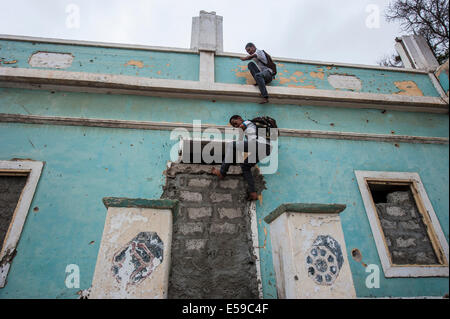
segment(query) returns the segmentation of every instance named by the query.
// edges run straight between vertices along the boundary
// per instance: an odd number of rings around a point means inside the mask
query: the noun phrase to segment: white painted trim
[[[52,89],[66,91],[121,94],[198,99],[222,100],[246,102],[260,102],[261,98],[258,88],[251,85],[234,84],[150,78],[122,75],[64,71],[60,70],[47,70],[23,68],[0,67],[0,87],[6,87],[36,89]],[[318,89],[297,88],[273,86],[268,88],[271,104],[307,105],[312,106],[316,105],[323,106],[353,108],[369,108],[440,113],[448,113],[449,109],[448,104],[440,97],[412,96],[389,94],[366,93],[347,91],[338,91]]]
[[[20,197],[10,224],[9,229],[5,237],[3,246],[0,255],[0,261],[7,255],[10,255],[14,253],[18,244],[25,221],[41,174],[44,163],[37,161],[0,161],[0,170],[11,170],[24,172],[28,173],[28,178]],[[0,264],[0,288],[4,287],[6,283],[6,279],[11,263],[11,259],[4,264]]]
[[[412,172],[395,172],[373,171],[361,171],[355,170],[355,174],[372,231],[377,249],[382,265],[385,277],[449,277],[449,271],[448,262],[449,258],[449,247],[439,222],[420,178],[419,174]],[[415,183],[418,188],[417,190],[432,222],[432,225],[445,256],[447,266],[396,266],[392,265],[389,256],[382,231],[378,221],[377,215],[372,204],[372,199],[366,184],[366,178],[407,180]]]
[[[177,128],[183,128],[189,131],[193,130],[193,123],[167,122],[135,121],[104,119],[45,116],[13,114],[0,113],[0,123],[23,123],[32,124],[55,125],[78,126],[112,128],[151,130],[173,130]],[[391,143],[397,142],[402,143],[435,144],[441,144],[446,145],[450,143],[448,137],[431,137],[421,136],[399,135],[348,132],[330,131],[304,130],[279,128],[279,136],[285,136],[307,138],[330,139],[345,140],[386,142]],[[219,129],[222,133],[228,128],[232,129],[230,126],[209,124],[201,124],[202,131],[208,128],[214,128]]]
[[[214,83],[215,79],[214,52],[204,51],[200,51],[199,73],[199,81],[201,82]]]
[[[251,222],[251,231],[252,241],[255,257],[256,255],[256,263],[257,279],[258,287],[259,299],[263,299],[263,292],[262,283],[261,270],[260,255],[259,251],[260,249],[258,235],[257,215],[256,212],[256,203],[257,202],[253,201],[249,203],[249,210]]]
[[[132,44],[110,43],[106,42],[102,42],[79,40],[62,39],[54,38],[35,37],[15,35],[10,35],[0,34],[0,40],[16,41],[33,42],[45,43],[54,44],[60,44],[80,46],[87,46],[108,48],[119,49],[131,49],[136,50],[157,51],[167,52],[182,53],[189,53],[198,54],[198,50],[183,48],[168,47],[158,46],[152,46]]]
[[[443,100],[448,104],[449,102],[449,98],[442,87],[442,86],[440,82],[437,78],[433,71],[427,74],[429,75],[431,81]]]

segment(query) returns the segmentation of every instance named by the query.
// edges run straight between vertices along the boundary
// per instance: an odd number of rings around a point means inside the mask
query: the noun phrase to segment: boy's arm
[[[243,57],[239,58],[243,61],[249,60],[254,58],[258,56],[255,54],[251,54],[253,55],[249,55],[245,57]]]

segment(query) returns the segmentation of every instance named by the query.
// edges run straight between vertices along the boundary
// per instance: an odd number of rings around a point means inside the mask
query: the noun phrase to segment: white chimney
[[[216,15],[216,12],[208,12],[201,10],[199,17],[193,17],[192,22],[191,45],[191,49],[195,49],[201,51],[206,51],[223,52],[223,17]]]

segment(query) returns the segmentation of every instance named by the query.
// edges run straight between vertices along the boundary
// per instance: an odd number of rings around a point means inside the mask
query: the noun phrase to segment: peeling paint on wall
[[[288,77],[278,76],[277,80],[280,85],[284,85],[284,84],[288,83],[288,87],[316,89],[316,85],[315,84],[314,86],[312,81],[307,81],[311,84],[294,84],[291,82],[300,83],[305,83],[307,77],[306,76],[303,71],[294,71],[290,77]],[[287,70],[284,71],[287,72]]]
[[[360,91],[362,87],[362,83],[360,79],[358,77],[351,75],[330,74],[327,79],[331,86],[332,86],[336,89],[347,89],[356,91]]]
[[[253,77],[249,71],[247,66],[238,66],[241,70],[242,71],[238,71],[238,69],[234,69],[235,73],[237,77],[242,77],[246,79],[246,84],[252,85],[250,84],[256,84],[256,83]]]
[[[129,60],[128,62],[123,65],[126,66],[135,66],[139,68],[143,68],[144,66],[143,62],[142,61],[134,60]]]
[[[96,47],[73,44],[59,44],[39,42],[0,40],[0,65],[5,67],[34,68],[29,63],[31,56],[36,53],[41,52],[62,54],[69,53],[74,57],[69,67],[62,69],[69,71],[102,74],[110,74],[125,75],[152,78],[188,80],[193,81],[198,81],[199,75],[199,54],[194,52],[190,53],[184,52],[170,52],[122,48]],[[37,67],[57,69],[47,65],[36,66]],[[161,74],[156,73],[157,70],[162,70]]]
[[[324,79],[324,73],[319,71],[320,72],[310,72],[310,76],[314,78],[318,78],[322,80]]]
[[[276,63],[278,72],[275,78],[270,85],[275,86],[306,88],[313,88],[323,90],[333,90],[352,91],[364,93],[387,94],[393,94],[400,90],[393,82],[413,81],[421,91],[411,92],[411,90],[401,94],[427,96],[440,96],[427,73],[411,73],[392,70],[374,69],[355,66],[343,66],[321,65],[306,63],[287,62],[285,63]],[[235,58],[219,56],[215,58],[215,81],[219,83],[254,84],[249,73],[245,74],[238,72],[239,68],[244,68]],[[441,76],[444,82],[447,78],[442,75],[446,73],[442,71]],[[343,77],[338,78],[332,75],[338,75]],[[240,78],[246,78],[247,82]]]
[[[90,299],[122,298],[167,298],[167,290],[171,250],[172,226],[172,210],[163,209],[128,207],[109,207],[108,210],[94,274]]]
[[[164,244],[159,237],[156,232],[141,232],[131,240],[128,244],[114,255],[113,260],[112,272],[118,283],[123,283],[124,285],[133,284],[138,284],[144,280],[162,263],[163,259]]]
[[[284,84],[292,81],[292,79],[291,78],[287,78],[280,76],[279,75],[279,80],[280,84]],[[296,82],[298,81],[293,80]]]
[[[4,64],[15,64],[19,61],[15,60],[9,61],[3,61],[5,60],[1,61],[0,62],[2,62]]]
[[[49,52],[40,51],[31,55],[28,62],[32,67],[52,68],[61,69],[69,68],[72,64],[74,57],[71,53],[67,53]]]
[[[423,92],[422,92],[414,81],[397,81],[399,82],[394,82],[395,86],[399,89],[402,90],[393,94],[415,96],[423,96]]]

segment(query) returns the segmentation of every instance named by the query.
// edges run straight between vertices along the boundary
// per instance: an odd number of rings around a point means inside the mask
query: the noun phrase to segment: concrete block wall
[[[386,237],[387,244],[394,264],[436,264],[438,261],[427,233],[427,229],[415,204],[410,191],[399,191],[387,194],[387,203],[380,203],[376,204],[377,210],[380,217],[381,226]]]
[[[249,203],[246,199],[246,183],[243,179],[242,175],[232,174],[221,180],[209,173],[212,166],[205,165],[173,164],[167,178],[163,198],[179,199],[179,213],[174,222],[171,272],[169,282],[169,298],[258,298],[257,260],[253,248],[249,210]]]

